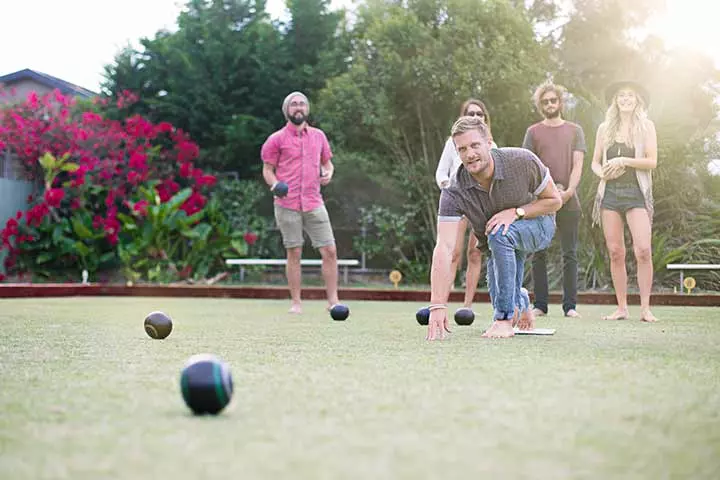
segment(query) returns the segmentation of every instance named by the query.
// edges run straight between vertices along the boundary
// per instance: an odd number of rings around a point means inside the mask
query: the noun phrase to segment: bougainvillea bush
[[[132,116],[121,121],[112,120],[103,115],[108,99],[98,99],[91,105],[80,107],[74,100],[56,92],[40,97],[32,92],[25,101],[0,110],[0,150],[8,149],[18,158],[24,177],[37,185],[37,193],[30,199],[28,211],[19,211],[0,232],[0,248],[7,251],[4,267],[9,274],[31,274],[33,278],[78,279],[80,271],[87,270],[91,274],[100,271],[121,271],[130,280],[166,281],[206,278],[224,269],[224,258],[243,255],[246,248],[243,231],[233,231],[217,207],[207,200],[217,178],[193,167],[199,153],[198,147],[183,131],[166,122],[154,124],[139,116]],[[127,91],[112,107],[116,111],[138,99]]]

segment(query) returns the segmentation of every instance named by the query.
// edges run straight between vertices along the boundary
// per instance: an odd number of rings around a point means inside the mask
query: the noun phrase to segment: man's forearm
[[[521,207],[525,210],[525,214],[524,218],[528,219],[550,214],[554,213],[561,208],[563,203],[559,193],[556,197],[550,198],[541,198]]]
[[[573,193],[576,192],[577,188],[579,185],[581,178],[583,162],[581,158],[580,161],[574,161],[569,180],[569,183],[566,190],[567,190]]]
[[[277,182],[277,178],[275,174],[274,169],[269,169],[271,168],[264,167],[263,170],[263,176],[265,181],[269,187],[271,187]]]
[[[450,281],[449,277],[451,264],[452,250],[445,245],[437,244],[434,248],[431,271],[431,304],[444,304],[448,302],[450,286]]]

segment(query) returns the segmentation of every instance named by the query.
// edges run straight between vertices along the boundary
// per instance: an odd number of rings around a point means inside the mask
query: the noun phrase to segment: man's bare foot
[[[512,320],[495,320],[489,329],[485,331],[482,335],[482,337],[489,338],[509,338],[514,336],[514,332],[512,324]]]
[[[574,318],[582,318],[578,311],[574,309],[570,309],[565,313],[565,317]]]
[[[535,317],[532,309],[528,309],[520,314],[519,320],[517,325],[520,330],[533,330],[535,327]]]
[[[641,312],[641,321],[651,323],[657,322],[658,320],[652,313],[649,309],[648,309]]]
[[[544,311],[538,308],[533,308],[532,311],[535,317],[542,317],[548,315]]]
[[[519,310],[516,306],[512,319],[512,326],[514,329],[517,325],[519,320],[519,314],[520,316]]]
[[[617,309],[612,315],[604,316],[601,318],[604,320],[624,320],[628,318],[628,312],[627,310]]]
[[[288,312],[288,313],[293,314],[302,314],[302,308],[301,304],[292,304]]]

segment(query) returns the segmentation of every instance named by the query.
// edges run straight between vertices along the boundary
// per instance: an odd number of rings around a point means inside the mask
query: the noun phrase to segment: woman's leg
[[[451,278],[450,291],[454,289],[456,275],[459,264],[461,264],[463,248],[465,244],[465,234],[468,223],[467,217],[462,217],[461,222],[460,220],[455,244],[455,248],[452,254],[451,263]]]
[[[627,276],[625,260],[624,225],[623,220],[619,212],[606,209],[602,209],[602,225],[611,264],[611,274],[617,301],[617,310],[611,315],[603,317],[603,319],[610,320],[626,319],[628,315],[627,298]]]
[[[633,248],[637,264],[637,274],[641,305],[641,320],[649,322],[655,322],[657,320],[650,311],[650,298],[652,289],[653,275],[652,253],[651,242],[651,228],[650,219],[647,210],[643,208],[634,208],[626,212],[626,217],[633,241]]]
[[[467,247],[467,256],[468,264],[466,274],[466,281],[464,305],[465,308],[471,308],[475,293],[479,282],[482,265],[482,254],[481,250],[477,248],[478,240],[474,233],[471,230],[469,237]]]

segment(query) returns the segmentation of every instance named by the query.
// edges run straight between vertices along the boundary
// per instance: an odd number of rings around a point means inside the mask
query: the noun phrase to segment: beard
[[[302,124],[306,121],[307,117],[301,112],[296,112],[295,114],[289,117],[290,123],[291,121],[294,125],[298,126]]]
[[[551,112],[545,111],[543,111],[543,113],[544,117],[548,119],[558,118],[557,117],[561,115],[561,110],[562,109],[558,108]]]

